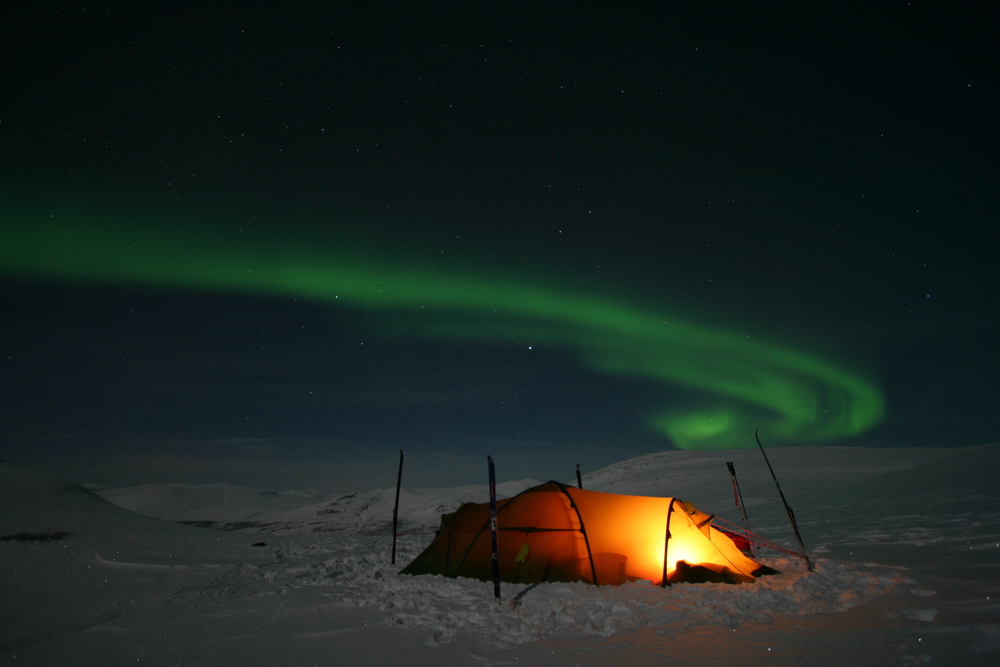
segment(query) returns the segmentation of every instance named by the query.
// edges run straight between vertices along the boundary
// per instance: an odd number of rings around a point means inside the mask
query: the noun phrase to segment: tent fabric
[[[533,583],[547,581],[580,581],[601,585],[615,585],[641,579],[663,584],[664,558],[669,563],[666,582],[690,581],[749,582],[771,570],[745,556],[729,537],[711,525],[711,517],[679,499],[620,495],[584,490],[550,481],[497,503],[499,579],[513,583]],[[489,503],[462,505],[455,513],[443,515],[440,529],[431,544],[401,572],[405,574],[430,574],[492,580]]]

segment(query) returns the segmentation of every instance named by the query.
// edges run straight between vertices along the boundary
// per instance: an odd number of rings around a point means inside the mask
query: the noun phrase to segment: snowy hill
[[[124,508],[163,519],[207,527],[266,534],[303,534],[329,532],[380,535],[390,534],[395,488],[335,495],[326,499],[313,491],[278,491],[223,484],[197,485],[171,484],[96,490],[103,497]],[[774,483],[759,451],[689,452],[676,450],[655,453],[622,461],[583,476],[584,487],[611,493],[683,498],[712,514],[735,520],[738,516],[733,500],[733,489],[726,462],[733,461],[747,507],[778,501]],[[950,449],[907,449],[905,458],[898,456],[898,450],[820,447],[774,448],[769,455],[790,502],[805,500],[818,492],[948,457]],[[462,503],[488,501],[487,484],[435,489],[409,489],[404,486],[400,494],[399,527],[400,532],[429,532],[437,529],[441,515],[453,511]],[[509,497],[538,484],[539,479],[504,481],[497,485],[498,498]]]
[[[483,501],[486,487],[406,491],[400,503],[410,531],[399,539],[397,563],[390,563],[388,534],[394,489],[331,497],[217,485],[100,490],[104,495],[163,518],[152,518],[118,507],[74,483],[4,465],[0,466],[0,662],[25,665],[242,664],[247,666],[301,664],[432,665],[520,664],[843,665],[919,664],[992,665],[1000,656],[1000,589],[995,572],[1000,545],[1000,487],[996,484],[1000,446],[948,450],[809,448],[768,451],[818,568],[810,574],[799,561],[774,553],[763,560],[783,573],[748,585],[682,584],[663,589],[644,582],[599,588],[582,584],[502,585],[503,605],[494,602],[490,583],[397,574],[430,540],[439,515],[465,501]],[[685,497],[713,513],[733,504],[725,460],[734,461],[757,528],[786,541],[790,534],[768,473],[746,452],[704,453],[668,452],[627,460],[583,477],[587,489]],[[182,525],[175,521],[206,521],[232,530],[212,530]],[[507,496],[535,483],[527,480],[501,486]]]
[[[149,485],[119,489],[97,490],[102,496],[126,509],[160,518],[198,526],[263,534],[286,534],[337,533],[383,535],[391,534],[391,521],[396,489],[377,489],[359,493],[340,494],[317,502],[321,495],[314,492],[261,490],[225,484],[201,485],[170,484],[165,486]],[[482,484],[442,489],[402,489],[400,495],[399,532],[427,532],[436,530],[442,514],[452,512],[464,502],[482,502],[488,498],[488,487]],[[536,480],[519,480],[497,484],[498,497],[509,497],[540,483]]]

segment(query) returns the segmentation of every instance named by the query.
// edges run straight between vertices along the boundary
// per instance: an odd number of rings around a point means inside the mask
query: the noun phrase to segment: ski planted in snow
[[[490,456],[488,456],[490,508],[490,521],[492,545],[492,549],[491,560],[495,597],[498,603],[501,601],[498,554],[498,538],[497,517],[494,462]]]
[[[396,550],[397,528],[398,511],[401,483],[401,477],[404,457],[403,450],[400,449],[399,469],[398,469],[396,493],[393,514],[393,539],[392,546],[391,563],[395,565]]]
[[[581,473],[579,464],[576,464],[576,476],[578,484],[578,489],[583,489],[582,482]]]

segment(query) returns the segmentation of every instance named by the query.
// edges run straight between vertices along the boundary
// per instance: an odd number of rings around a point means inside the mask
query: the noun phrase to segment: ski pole
[[[814,571],[814,566],[806,551],[792,510],[785,499],[779,483],[758,436],[759,426],[755,431],[755,437],[776,485],[778,491],[791,523],[795,535],[802,551],[802,556],[805,560],[809,571]]]
[[[756,558],[755,546],[753,540],[753,536],[749,527],[748,518],[739,485],[737,479],[733,462],[727,462],[726,464],[730,473],[734,491],[734,499],[739,510],[746,534],[751,557]]]

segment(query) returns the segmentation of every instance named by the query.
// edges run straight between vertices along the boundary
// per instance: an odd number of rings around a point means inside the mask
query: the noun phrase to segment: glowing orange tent
[[[667,583],[684,581],[749,582],[762,575],[776,572],[746,557],[727,535],[710,525],[712,518],[679,499],[620,495],[579,489],[550,481],[497,503],[499,579],[513,583],[532,583],[546,581],[580,581],[602,585],[615,585],[636,580],[649,580],[662,585],[667,560]],[[401,572],[407,574],[436,574],[492,581],[489,504],[463,504],[455,513],[444,515],[436,539]]]

